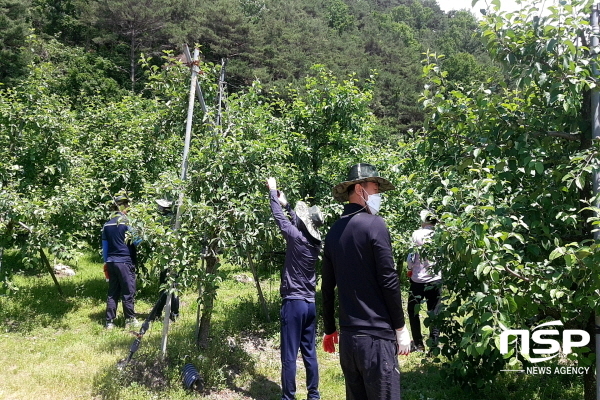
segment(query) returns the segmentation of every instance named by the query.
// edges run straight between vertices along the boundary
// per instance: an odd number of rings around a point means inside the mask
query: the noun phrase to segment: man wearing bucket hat
[[[423,257],[414,249],[407,257],[408,274],[410,281],[410,287],[407,311],[409,318],[412,336],[414,341],[411,345],[411,351],[424,351],[424,346],[419,315],[415,310],[417,304],[426,301],[428,312],[438,313],[441,302],[442,286],[442,279],[441,272],[435,272],[433,267],[435,263]],[[430,238],[434,232],[434,228],[438,221],[434,214],[429,210],[424,209],[420,211],[421,228],[414,231],[412,235],[412,242],[415,247],[422,247]],[[430,337],[432,345],[436,345],[439,337],[439,328],[435,327],[431,327],[430,332]]]
[[[309,207],[302,201],[298,201],[293,211],[283,193],[277,190],[276,179],[271,177],[266,181],[270,192],[270,205],[274,218],[286,241],[286,254],[281,279],[280,291],[282,302],[280,314],[281,320],[281,354],[282,370],[281,374],[282,390],[282,400],[295,399],[296,387],[296,360],[300,349],[306,371],[306,387],[308,392],[307,399],[320,399],[318,388],[319,379],[315,340],[316,328],[316,311],[315,302],[316,280],[315,267],[321,248],[321,238],[318,228],[323,222],[323,215],[317,206]],[[290,218],[285,215],[282,206],[286,208]]]
[[[339,340],[340,362],[345,379],[347,399],[360,400],[400,400],[400,377],[397,355],[410,353],[410,335],[405,325],[399,283],[392,252],[390,235],[384,220],[378,214],[380,203],[380,193],[394,189],[391,183],[380,176],[373,165],[361,163],[351,167],[347,180],[333,187],[333,197],[340,202],[348,201],[339,220],[335,222],[326,236],[322,272],[323,317],[325,333],[323,345],[325,351],[333,353]],[[337,332],[334,307],[336,285],[339,299],[339,338]]]

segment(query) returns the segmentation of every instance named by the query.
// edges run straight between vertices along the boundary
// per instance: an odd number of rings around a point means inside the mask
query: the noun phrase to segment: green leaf
[[[491,318],[492,320],[493,314],[491,312],[487,311],[483,313],[480,320],[481,320],[482,323],[489,321]]]
[[[497,270],[493,270],[490,275],[492,282],[499,282],[500,280],[500,275],[498,271]]]
[[[538,174],[542,175],[544,171],[544,167],[543,163],[539,162],[536,162],[535,165],[535,169]]]
[[[564,255],[565,253],[565,249],[562,247],[558,247],[552,251],[549,256],[549,260],[551,261],[555,259]]]
[[[461,341],[459,347],[464,347],[471,342],[471,337],[469,336],[463,336]]]
[[[576,264],[577,260],[577,257],[573,254],[569,253],[564,255],[565,262],[567,266],[572,267]]]
[[[509,309],[510,313],[514,313],[518,310],[518,306],[513,296],[507,296],[506,299]]]

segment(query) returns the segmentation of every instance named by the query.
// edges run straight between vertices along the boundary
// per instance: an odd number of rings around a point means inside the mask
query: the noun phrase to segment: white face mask
[[[375,215],[379,212],[381,204],[381,194],[377,193],[378,194],[367,194],[367,199],[362,198],[364,199],[368,208],[368,212],[369,210],[370,214]]]

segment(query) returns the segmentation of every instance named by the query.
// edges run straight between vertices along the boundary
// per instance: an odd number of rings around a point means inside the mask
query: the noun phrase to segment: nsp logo
[[[561,349],[560,343],[556,339],[542,337],[545,336],[554,336],[559,335],[559,331],[555,329],[546,329],[542,330],[539,328],[550,326],[563,326],[561,321],[556,320],[544,323],[532,329],[531,340],[538,345],[547,345],[550,347],[540,348],[535,348],[531,351],[536,355],[551,355],[546,357],[537,357],[539,358],[530,357],[529,362],[536,363],[549,360],[557,356]],[[501,354],[508,354],[509,336],[517,336],[511,343],[517,343],[519,335],[521,338],[521,354],[529,356],[530,344],[530,330],[522,330],[506,329],[502,326],[503,331],[500,336],[500,350]],[[589,333],[583,330],[565,329],[562,334],[562,349],[564,354],[568,354],[572,352],[572,347],[585,347],[590,341],[590,337]],[[577,338],[580,340],[573,340]]]

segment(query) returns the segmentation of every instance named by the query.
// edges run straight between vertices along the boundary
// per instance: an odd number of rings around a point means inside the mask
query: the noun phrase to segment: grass
[[[0,399],[173,399],[274,400],[280,398],[279,373],[279,304],[277,272],[265,275],[261,285],[268,302],[269,322],[259,305],[254,284],[237,282],[233,277],[246,272],[230,265],[223,265],[220,271],[223,280],[220,286],[214,314],[209,347],[203,350],[196,349],[194,342],[196,313],[195,294],[191,291],[181,296],[181,319],[170,327],[167,360],[161,361],[159,356],[162,322],[153,322],[131,364],[122,371],[117,368],[117,362],[127,357],[134,337],[122,328],[124,323],[121,316],[116,321],[120,328],[108,331],[103,328],[106,290],[100,259],[88,255],[74,264],[78,275],[59,279],[65,296],[61,297],[48,274],[32,275],[20,273],[12,278],[20,290],[0,298]],[[403,400],[485,400],[579,399],[583,397],[581,377],[562,375],[501,375],[486,387],[478,391],[464,389],[444,379],[441,373],[443,367],[418,354],[413,354],[400,358]],[[344,381],[337,356],[322,352],[319,341],[320,388],[323,399],[345,399]],[[206,387],[202,394],[185,391],[181,382],[181,369],[186,362],[193,362],[203,377]],[[150,311],[158,293],[157,282],[140,289],[136,302],[136,310],[142,318]],[[297,379],[299,400],[305,395],[304,370],[300,362]],[[18,266],[18,257],[9,255],[5,258],[3,266]]]

